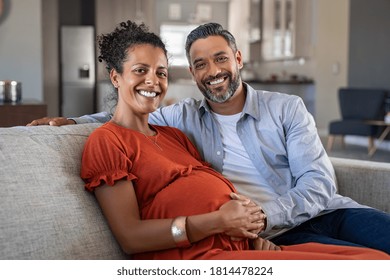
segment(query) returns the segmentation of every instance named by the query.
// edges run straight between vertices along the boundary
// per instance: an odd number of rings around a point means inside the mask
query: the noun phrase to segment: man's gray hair
[[[207,23],[202,25],[201,25],[191,31],[187,37],[185,47],[187,59],[189,63],[190,66],[191,64],[190,56],[189,52],[192,45],[196,40],[206,38],[210,36],[221,36],[226,40],[233,52],[237,51],[236,41],[233,35],[227,30],[223,28],[220,24],[216,23]]]

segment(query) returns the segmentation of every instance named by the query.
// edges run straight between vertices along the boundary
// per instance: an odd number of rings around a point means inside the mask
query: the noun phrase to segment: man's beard
[[[197,83],[199,89],[205,98],[210,101],[217,103],[223,103],[230,99],[235,93],[238,88],[240,84],[240,77],[238,73],[239,73],[237,68],[236,75],[233,76],[231,72],[227,74],[228,78],[227,78],[229,82],[227,90],[223,93],[219,92],[218,89],[214,89],[214,92],[218,92],[218,94],[213,93],[213,91],[208,89],[207,85],[206,87],[206,82],[202,81],[201,83]],[[224,73],[212,78],[213,79],[218,79],[220,75],[221,76],[226,76],[226,74]],[[210,78],[207,79],[210,80]]]

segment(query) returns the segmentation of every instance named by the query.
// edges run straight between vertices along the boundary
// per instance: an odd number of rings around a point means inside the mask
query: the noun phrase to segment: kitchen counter
[[[254,81],[247,81],[252,87],[258,90],[263,90],[284,93],[289,94],[296,95],[302,98],[307,109],[312,115],[315,119],[315,86],[314,81],[310,80],[294,81],[262,81],[256,80]]]
[[[250,84],[263,84],[288,85],[310,85],[314,84],[314,81],[312,80],[271,80],[246,80],[244,81]]]
[[[6,103],[0,102],[0,127],[23,126],[35,119],[41,118],[47,116],[47,105],[34,100],[26,100],[21,102],[15,103]]]
[[[245,80],[249,85],[258,90],[264,90],[285,93],[300,96],[303,100],[309,112],[315,117],[315,86],[313,80],[296,80],[285,81],[249,80],[250,81]],[[199,99],[203,98],[196,85],[192,80],[179,80],[170,83],[168,90],[167,95],[164,101],[164,105],[168,105],[176,102],[187,97],[191,97]]]

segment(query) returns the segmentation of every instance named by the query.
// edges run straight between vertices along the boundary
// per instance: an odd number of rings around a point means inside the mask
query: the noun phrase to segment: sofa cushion
[[[390,213],[390,205],[389,201],[390,195],[390,163],[340,158],[330,157],[336,174],[338,187],[338,192],[342,195],[348,196],[358,202],[386,212]]]
[[[0,128],[0,203],[1,207],[0,218],[0,259],[122,259],[126,258],[111,233],[96,201],[92,194],[84,190],[83,183],[79,176],[82,148],[88,136],[99,124],[85,124],[59,127],[53,127],[49,126]]]

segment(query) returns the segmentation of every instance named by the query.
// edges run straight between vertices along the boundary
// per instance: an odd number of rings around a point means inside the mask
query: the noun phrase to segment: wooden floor
[[[334,157],[339,157],[353,159],[358,159],[372,161],[382,162],[386,162],[390,163],[390,151],[383,149],[377,149],[375,153],[372,157],[369,157],[367,147],[359,145],[351,144],[346,143],[345,148],[342,147],[340,139],[336,138],[331,151],[327,151],[329,156]],[[327,139],[326,137],[321,137],[322,142],[325,148]]]

